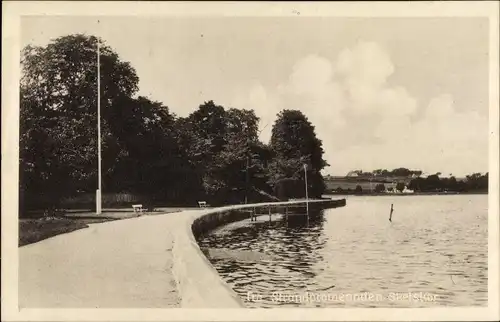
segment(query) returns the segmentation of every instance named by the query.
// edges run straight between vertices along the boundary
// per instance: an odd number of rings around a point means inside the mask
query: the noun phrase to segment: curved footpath
[[[90,227],[67,234],[59,235],[40,242],[19,248],[19,308],[123,308],[127,307],[148,308],[162,308],[179,307],[180,303],[175,280],[171,272],[173,264],[172,251],[174,237],[172,233],[178,213],[154,216],[149,216],[89,225]]]
[[[19,248],[19,308],[150,308],[203,307],[208,308],[223,307],[237,308],[243,306],[241,300],[222,280],[199,248],[192,231],[193,223],[202,225],[206,220],[219,220],[229,215],[228,211],[267,205],[301,204],[303,201],[239,205],[210,209],[192,210],[162,215],[148,216],[90,225],[90,227],[67,234],[59,235],[40,242]],[[323,202],[310,200],[310,203]]]

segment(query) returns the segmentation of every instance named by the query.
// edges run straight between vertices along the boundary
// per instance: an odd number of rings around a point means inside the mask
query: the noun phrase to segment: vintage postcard
[[[118,2],[75,2],[11,1],[2,3],[2,321],[164,321],[168,321],[499,320],[499,41],[499,2]]]

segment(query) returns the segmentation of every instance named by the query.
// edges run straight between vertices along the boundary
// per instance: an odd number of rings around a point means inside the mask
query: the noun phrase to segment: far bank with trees
[[[351,171],[344,177],[325,176],[326,193],[331,194],[389,194],[393,193],[400,194],[437,194],[460,193],[488,193],[488,173],[474,173],[458,179],[452,175],[445,177],[439,172],[431,175],[423,176],[422,170],[411,170],[404,168],[398,168],[391,171],[385,170],[377,170],[370,172],[364,172],[360,170]]]

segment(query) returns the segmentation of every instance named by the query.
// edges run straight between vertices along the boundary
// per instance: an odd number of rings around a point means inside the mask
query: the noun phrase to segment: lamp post
[[[246,171],[245,176],[246,174],[245,183],[245,204],[249,203],[248,202],[248,198],[249,182],[249,167],[250,159],[248,155],[247,154],[246,165]]]
[[[307,216],[309,216],[308,198],[308,192],[307,175],[307,164],[304,164],[303,167],[304,167],[305,181],[305,186],[306,204],[306,208]]]
[[[102,158],[101,153],[101,120],[100,109],[101,111],[100,104],[100,43],[97,37],[97,122],[98,136],[97,140],[98,144],[98,185],[96,193],[96,214],[101,214],[102,210],[101,193],[101,162]]]

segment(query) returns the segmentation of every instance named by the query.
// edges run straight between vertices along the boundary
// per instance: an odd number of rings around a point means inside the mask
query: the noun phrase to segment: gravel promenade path
[[[214,211],[224,211],[272,204],[273,206],[305,203],[303,199],[285,202],[241,205],[235,205],[211,209],[188,210],[160,215],[146,215],[134,218],[89,225],[91,227],[60,235],[19,248],[19,308],[173,308],[200,303],[209,307],[219,307],[224,296],[229,303],[236,303],[229,292],[223,287],[215,270],[210,271],[209,264],[199,251],[190,246],[194,241],[186,227],[194,219]],[[188,256],[177,263],[177,272],[183,281],[182,289],[183,295],[182,301],[173,268],[173,244],[179,237],[181,247],[177,249],[177,255],[188,253]],[[200,289],[214,291],[214,287],[219,290],[219,296],[214,299],[200,295]],[[323,200],[310,200],[309,203],[326,202]],[[204,274],[200,274],[199,269],[204,270]]]
[[[180,301],[172,271],[172,263],[173,230],[181,212],[156,216],[145,216],[124,220],[93,224],[88,228],[57,236],[19,249],[19,307],[24,308],[123,308],[127,307],[144,308],[171,308],[180,306]]]

